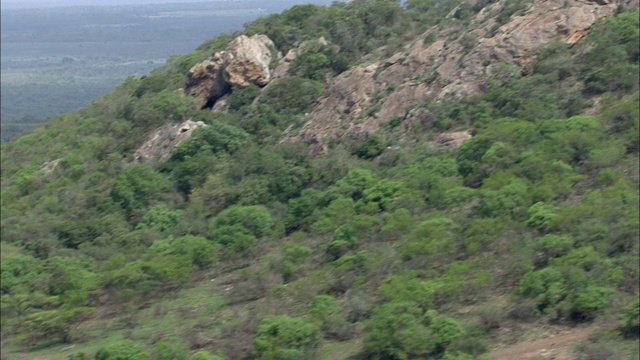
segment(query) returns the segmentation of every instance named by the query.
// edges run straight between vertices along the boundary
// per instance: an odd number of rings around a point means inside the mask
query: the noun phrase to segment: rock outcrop
[[[167,124],[155,130],[148,138],[141,147],[136,150],[133,161],[136,163],[162,162],[168,159],[172,151],[184,140],[193,133],[196,128],[208,125],[201,121],[195,122],[190,119],[180,124]]]
[[[61,159],[56,159],[54,160],[48,161],[42,164],[40,169],[44,174],[48,174],[54,171],[59,163]]]
[[[272,60],[272,49],[275,49],[273,42],[265,35],[255,35],[251,37],[240,35],[231,42],[224,51],[216,52],[208,59],[195,65],[190,69],[185,86],[185,93],[196,97],[200,100],[199,104],[201,108],[212,107],[219,98],[228,93],[231,86],[243,88],[253,84],[264,87],[271,79],[270,65]]]
[[[459,132],[452,132],[442,133],[437,136],[436,141],[441,147],[452,149],[461,146],[463,143],[472,138],[472,134],[468,131],[463,131]]]
[[[200,107],[212,106],[215,101],[227,92],[229,87],[222,76],[223,60],[216,53],[209,59],[195,65],[189,71],[184,91],[186,94],[194,96],[198,98]]]
[[[288,139],[312,144],[312,154],[325,151],[331,139],[340,138],[355,133],[374,133],[380,125],[396,117],[403,118],[402,128],[409,130],[413,121],[429,122],[429,113],[417,114],[408,110],[432,100],[438,101],[449,97],[460,98],[481,93],[488,79],[494,76],[497,69],[505,64],[518,71],[523,71],[542,45],[558,37],[571,45],[580,40],[597,19],[614,14],[623,0],[594,1],[572,0],[550,0],[533,2],[527,11],[512,17],[506,24],[499,26],[494,20],[505,4],[505,0],[501,0],[479,12],[472,21],[474,30],[460,34],[446,28],[433,27],[405,49],[385,59],[352,69],[332,79],[328,86],[328,90],[307,117],[307,121],[297,134]],[[430,42],[424,40],[430,37],[440,40]]]
[[[275,48],[273,43],[266,35],[255,35],[250,38],[244,35],[241,35],[233,40],[228,47],[221,55],[224,61],[224,79],[227,84],[243,88],[253,84],[260,86],[266,85],[270,80],[270,71],[269,67],[272,57],[270,48]]]

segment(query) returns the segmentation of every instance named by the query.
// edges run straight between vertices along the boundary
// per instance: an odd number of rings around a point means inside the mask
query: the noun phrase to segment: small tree
[[[225,226],[239,226],[247,230],[257,238],[267,235],[274,223],[272,217],[267,209],[263,206],[256,205],[254,206],[239,206],[235,205],[226,209],[219,214],[212,223],[212,228],[213,232],[217,228]]]
[[[332,238],[327,247],[327,254],[332,261],[339,258],[343,255],[350,249],[354,248],[358,241],[355,230],[352,226],[348,225],[342,225],[336,229],[334,233]]]
[[[306,262],[312,252],[310,248],[303,246],[295,245],[286,249],[285,250],[284,258],[280,266],[282,275],[285,282],[291,281],[295,276],[299,269],[299,266]]]
[[[135,227],[138,229],[156,229],[160,231],[166,231],[171,229],[178,224],[182,216],[182,212],[178,210],[174,211],[169,210],[166,204],[160,203],[149,210],[140,223]]]
[[[135,165],[130,167],[119,175],[116,179],[111,191],[110,195],[114,202],[118,204],[129,214],[134,210],[146,206],[153,198],[157,198],[159,194],[165,194],[171,187],[170,183],[159,174],[146,165]]]
[[[354,155],[364,159],[372,159],[378,156],[384,152],[386,145],[385,141],[377,134],[370,134],[366,140],[359,144],[354,147],[352,151]]]
[[[421,323],[422,313],[420,308],[409,302],[389,303],[382,305],[366,323],[365,328],[364,351],[368,358],[379,359],[407,359],[420,356],[424,357],[435,349],[435,344],[432,340],[432,332]]]
[[[313,298],[309,311],[309,314],[321,324],[321,328],[326,338],[333,338],[341,340],[348,338],[350,334],[350,330],[343,312],[343,308],[339,305],[334,297],[330,295],[319,295]]]
[[[257,335],[254,341],[254,349],[258,359],[269,360],[289,360],[309,358],[312,352],[318,345],[320,338],[320,330],[315,324],[308,322],[305,319],[285,316],[266,317],[260,324],[258,330]]]

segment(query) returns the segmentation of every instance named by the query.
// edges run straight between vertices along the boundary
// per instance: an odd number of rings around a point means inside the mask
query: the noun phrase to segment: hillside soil
[[[537,359],[572,360],[578,359],[573,352],[573,347],[579,342],[588,340],[594,333],[594,328],[590,327],[577,329],[541,340],[535,341],[523,342],[504,348],[496,350],[490,353],[490,359],[495,360],[529,359],[533,358]]]

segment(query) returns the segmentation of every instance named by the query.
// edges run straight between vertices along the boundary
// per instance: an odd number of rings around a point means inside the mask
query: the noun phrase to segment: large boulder
[[[260,86],[266,85],[270,80],[270,73],[269,66],[272,59],[271,50],[269,47],[274,48],[273,43],[266,35],[255,35],[251,37],[240,35],[229,44],[226,51],[222,55],[224,62],[224,80],[230,85],[243,88],[253,84]]]
[[[213,102],[223,95],[228,91],[228,86],[224,79],[222,74],[223,64],[223,59],[216,53],[209,59],[195,65],[189,70],[185,87],[185,93],[197,97],[200,101],[200,107],[211,106]]]
[[[271,79],[270,65],[272,60],[272,49],[275,49],[273,42],[265,35],[255,35],[251,37],[240,35],[231,42],[224,51],[216,52],[208,59],[195,65],[190,69],[185,86],[185,93],[197,97],[200,101],[200,108],[213,107],[217,100],[229,92],[231,86],[243,88],[253,84],[264,87]]]

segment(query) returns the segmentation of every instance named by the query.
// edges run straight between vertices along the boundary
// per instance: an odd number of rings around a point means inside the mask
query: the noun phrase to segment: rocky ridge
[[[524,13],[511,17],[505,25],[498,26],[495,15],[501,11],[505,1],[500,1],[481,10],[471,22],[473,30],[469,32],[452,34],[450,29],[436,27],[429,30],[402,51],[388,58],[349,70],[331,80],[326,93],[308,115],[305,123],[298,133],[289,135],[285,140],[305,142],[312,145],[311,154],[327,151],[329,140],[356,134],[376,132],[380,125],[396,117],[407,119],[403,124],[405,130],[417,121],[428,122],[427,113],[408,110],[431,100],[441,100],[447,97],[460,98],[481,93],[484,85],[493,75],[497,67],[510,64],[524,71],[540,47],[557,37],[569,44],[579,41],[599,18],[615,14],[619,6],[626,7],[637,7],[637,0],[633,3],[617,1],[548,0],[544,1],[534,1]],[[440,40],[428,43],[429,36]]]

